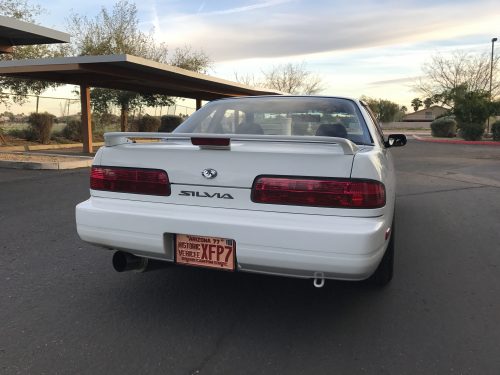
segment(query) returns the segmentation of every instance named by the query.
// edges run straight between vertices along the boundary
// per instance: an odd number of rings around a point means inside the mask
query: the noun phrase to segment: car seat
[[[246,122],[241,124],[237,127],[236,132],[238,134],[264,134],[262,127],[258,124],[254,123],[250,123]]]
[[[332,137],[347,138],[347,131],[345,127],[343,125],[339,124],[321,124],[318,128],[315,134],[317,136],[325,136]]]

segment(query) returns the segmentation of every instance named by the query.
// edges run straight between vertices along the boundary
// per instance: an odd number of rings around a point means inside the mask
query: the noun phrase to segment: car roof
[[[323,95],[261,95],[259,96],[242,96],[225,98],[217,99],[210,102],[213,102],[229,100],[242,100],[246,99],[265,98],[271,98],[275,99],[280,98],[321,98],[340,99],[353,101],[360,104],[360,100],[350,97],[339,96]]]

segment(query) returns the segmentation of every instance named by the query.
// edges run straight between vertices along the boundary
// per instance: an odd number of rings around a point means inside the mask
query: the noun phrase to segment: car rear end
[[[265,117],[258,111],[252,112],[252,121],[259,121],[265,133],[253,134],[246,128],[246,134],[235,134],[235,127],[244,123],[237,111],[248,118],[248,110],[235,103],[225,104],[225,114],[212,113],[208,124],[196,119],[173,134],[117,133],[106,135],[106,146],[100,149],[95,158],[91,173],[91,198],[76,207],[77,232],[84,241],[143,258],[228,271],[245,271],[297,277],[360,280],[369,277],[378,266],[389,243],[393,212],[393,179],[380,164],[382,156],[380,148],[373,144],[356,143],[346,138],[295,134],[294,126],[286,123],[286,118]],[[315,121],[318,109],[300,115],[310,133],[321,125]],[[363,115],[356,103],[351,102],[358,119],[363,122]],[[226,121],[227,107],[233,111],[232,125]],[[213,127],[214,122],[229,127],[229,133]],[[353,135],[358,139],[365,136],[354,126]],[[139,138],[148,138],[148,142],[141,142]]]

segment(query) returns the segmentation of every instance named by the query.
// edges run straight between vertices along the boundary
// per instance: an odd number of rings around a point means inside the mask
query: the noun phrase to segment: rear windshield
[[[327,136],[347,138],[358,144],[372,144],[372,140],[356,103],[348,99],[319,97],[295,97],[277,96],[275,97],[264,97],[229,99],[220,100],[209,103],[189,117],[185,122],[176,129],[175,133],[243,134],[283,135],[304,136]]]

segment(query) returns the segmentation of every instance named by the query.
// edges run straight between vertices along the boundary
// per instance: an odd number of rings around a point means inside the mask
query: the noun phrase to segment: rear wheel
[[[391,281],[393,277],[394,255],[395,224],[394,226],[395,221],[394,220],[391,229],[391,235],[388,246],[382,259],[379,265],[376,270],[368,280],[371,283],[378,286],[385,286]]]

